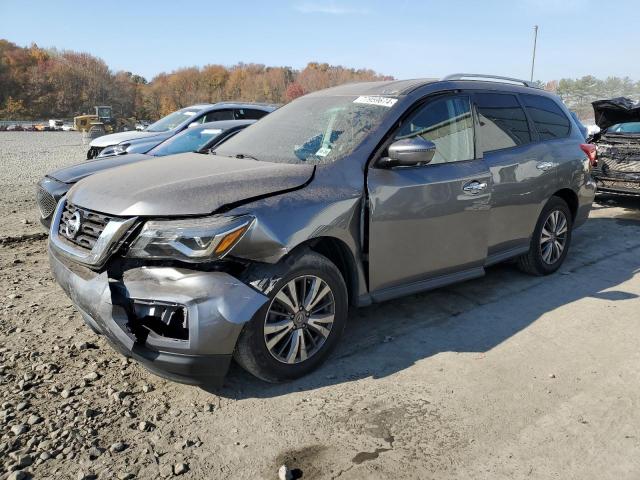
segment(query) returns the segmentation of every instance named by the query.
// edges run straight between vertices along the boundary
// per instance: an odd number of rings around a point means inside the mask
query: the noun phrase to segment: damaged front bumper
[[[640,173],[624,173],[607,171],[606,173],[600,170],[601,171],[594,171],[593,176],[596,182],[598,192],[605,193],[616,193],[630,195],[640,195]]]
[[[640,195],[640,138],[632,138],[628,137],[616,138],[606,136],[596,142],[598,158],[598,166],[592,171],[592,175],[596,181],[598,191],[602,192]]]
[[[268,301],[266,297],[225,272],[210,272],[164,267],[140,267],[125,271],[121,279],[110,278],[108,272],[98,273],[60,257],[50,246],[49,257],[54,277],[74,303],[88,325],[96,332],[104,335],[112,346],[127,357],[132,357],[157,375],[183,383],[203,385],[220,385],[228,369],[237,339],[243,326]]]

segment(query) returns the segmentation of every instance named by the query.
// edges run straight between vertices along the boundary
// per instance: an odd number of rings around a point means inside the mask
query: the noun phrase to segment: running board
[[[513,248],[494,254],[488,256],[485,262],[485,267],[506,261],[524,254],[528,252],[529,248],[529,242],[525,245]]]
[[[393,287],[383,289],[370,293],[373,302],[381,302],[404,296],[418,293],[438,288],[452,284],[484,276],[485,272],[484,267],[477,267],[472,269],[462,271],[440,276],[429,279]]]

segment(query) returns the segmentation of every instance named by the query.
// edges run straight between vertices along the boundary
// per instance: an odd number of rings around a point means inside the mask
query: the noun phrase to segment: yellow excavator
[[[92,133],[92,137],[96,137],[110,133],[133,130],[135,130],[135,118],[114,118],[112,114],[112,106],[95,106],[95,114],[82,115],[74,117],[74,126],[77,131]]]

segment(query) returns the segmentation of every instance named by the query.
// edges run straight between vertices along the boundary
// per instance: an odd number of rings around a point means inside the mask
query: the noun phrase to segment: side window
[[[207,146],[207,148],[211,149],[216,148],[223,143],[232,137],[236,134],[242,130],[236,130],[227,134],[226,132],[218,137],[216,138],[214,142]]]
[[[479,120],[478,132],[480,144],[485,152],[508,148],[526,144],[532,141],[531,134],[525,114],[515,95],[503,94],[482,93],[475,96]]]
[[[469,97],[460,96],[437,99],[428,103],[421,107],[404,122],[396,134],[395,139],[409,138],[417,135],[436,144],[436,152],[431,164],[445,163],[475,159],[474,150],[474,131]]]
[[[207,113],[204,117],[204,123],[215,121],[229,120],[233,120],[233,110],[217,110]]]
[[[257,120],[261,118],[267,114],[267,112],[261,110],[253,109],[235,109],[235,118],[238,120]]]
[[[522,94],[521,97],[527,111],[533,122],[541,140],[548,140],[558,138],[562,138],[568,136],[570,131],[570,122],[562,110],[552,99],[538,95]]]

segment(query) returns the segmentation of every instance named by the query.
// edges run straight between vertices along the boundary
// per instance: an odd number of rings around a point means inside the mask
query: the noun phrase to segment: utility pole
[[[535,62],[536,51],[537,41],[538,29],[538,25],[534,25],[534,36],[533,51],[532,55],[531,74],[530,79],[533,83],[534,72]]]

